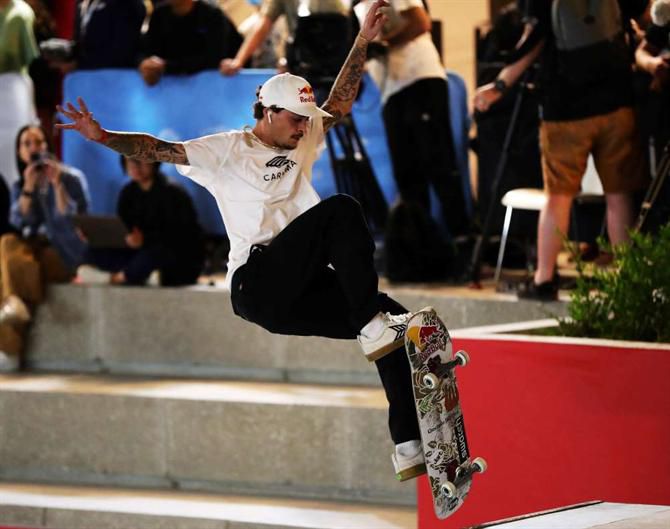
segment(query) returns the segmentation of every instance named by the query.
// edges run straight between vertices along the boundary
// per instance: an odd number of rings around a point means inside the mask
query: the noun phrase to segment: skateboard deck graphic
[[[414,314],[408,322],[405,344],[411,367],[415,403],[421,434],[427,472],[434,502],[435,513],[438,518],[445,518],[460,508],[469,492],[473,473],[486,471],[486,463],[480,457],[471,462],[459,398],[454,369],[467,363],[469,359],[464,350],[452,355],[452,343],[447,329],[434,310],[429,307]]]

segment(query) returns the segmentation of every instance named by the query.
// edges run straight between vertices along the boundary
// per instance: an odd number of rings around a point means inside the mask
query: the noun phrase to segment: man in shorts
[[[592,60],[592,64],[580,65],[586,72],[571,71],[560,59],[552,16],[553,2],[535,2],[530,4],[528,19],[532,20],[508,65],[499,74],[495,82],[480,87],[475,94],[474,107],[481,112],[486,112],[541,54],[541,112],[540,143],[544,184],[547,201],[540,214],[537,239],[538,261],[533,281],[518,293],[519,297],[549,301],[557,299],[558,278],[555,272],[556,259],[568,230],[571,206],[574,197],[579,193],[588,158],[592,154],[606,197],[608,235],[612,244],[617,245],[629,241],[628,230],[633,220],[632,193],[645,186],[644,156],[633,110],[632,55],[626,52],[624,28],[631,18],[639,16],[646,6],[646,0],[618,0],[623,54],[617,57],[618,62],[606,58],[583,54],[584,61]],[[598,73],[589,79],[589,71]],[[593,14],[585,13],[585,21]],[[591,8],[584,2],[584,10]],[[595,19],[590,24],[596,28]]]
[[[376,363],[389,403],[389,426],[396,448],[392,456],[397,476],[402,480],[426,472],[414,404],[409,363],[404,351],[404,335],[409,314],[405,308],[378,290],[378,278],[373,265],[374,245],[359,205],[353,198],[340,194],[321,201],[311,184],[311,171],[326,130],[351,109],[363,71],[368,42],[378,34],[386,18],[380,9],[387,5],[383,0],[377,0],[366,18],[325,104],[317,108],[312,88],[303,78],[284,73],[271,78],[260,88],[254,108],[255,126],[182,142],[167,142],[146,134],[113,132],[103,129],[80,98],[79,109],[70,104],[60,111],[74,122],[60,127],[73,130],[135,160],[173,162],[181,173],[207,188],[217,200],[231,243],[226,283],[230,288],[234,313],[274,333],[357,339],[366,357]]]

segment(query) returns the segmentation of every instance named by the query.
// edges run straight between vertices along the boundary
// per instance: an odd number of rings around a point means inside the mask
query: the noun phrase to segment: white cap
[[[304,78],[287,73],[283,73],[272,77],[262,85],[259,94],[258,99],[264,107],[276,106],[290,111],[301,116],[312,117],[332,117],[331,115],[320,108],[316,105],[316,101],[312,87]]]

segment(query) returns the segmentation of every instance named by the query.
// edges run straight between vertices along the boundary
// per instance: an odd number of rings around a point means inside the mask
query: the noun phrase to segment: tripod
[[[306,78],[313,87],[319,106],[325,101],[343,63],[348,55],[353,33],[350,17],[337,13],[323,12],[299,17],[295,33],[287,49],[287,62],[290,72]],[[377,235],[384,230],[388,213],[388,207],[375,177],[374,172],[352,116],[347,114],[326,133],[326,142],[337,191],[351,195],[359,201],[372,232]]]
[[[388,207],[377,181],[369,159],[352,116],[347,115],[331,128],[326,135],[326,140],[330,161],[334,176],[337,192],[349,194],[360,202],[371,232],[380,234],[385,228],[388,212]],[[339,145],[339,152],[335,146]]]
[[[326,134],[326,143],[331,167],[334,177],[337,192],[347,194],[357,199],[360,203],[371,232],[376,235],[380,234],[384,231],[388,215],[388,206],[376,178],[366,150],[352,115],[348,114],[335,123]],[[305,75],[313,86],[318,104],[322,104],[327,99],[331,86],[335,80],[334,76],[324,76],[314,77]]]
[[[666,181],[670,168],[670,141],[665,147],[654,176],[642,203],[638,218],[634,226],[634,231],[638,232],[641,231],[653,206],[655,205]],[[668,220],[668,211],[670,204],[663,204],[664,209],[656,216],[661,218],[654,219],[654,224],[660,225]]]
[[[504,139],[500,156],[496,168],[491,186],[491,192],[486,215],[481,232],[475,242],[469,267],[466,273],[466,279],[470,279],[474,288],[481,288],[481,266],[482,256],[488,243],[492,223],[496,205],[500,199],[500,187],[507,164],[510,146],[517,126],[519,116],[526,91],[532,89],[530,81],[533,69],[529,69],[523,75],[519,84],[519,90],[515,100],[509,124]]]

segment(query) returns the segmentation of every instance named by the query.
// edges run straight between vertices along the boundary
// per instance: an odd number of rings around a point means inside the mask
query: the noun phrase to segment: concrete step
[[[382,390],[374,388],[267,383],[145,379],[84,375],[0,375],[0,480],[144,487],[222,492],[227,493],[416,505],[415,483],[397,483],[394,478],[390,457],[393,447],[387,428],[387,403]]]
[[[93,487],[72,487],[11,483],[0,483],[0,524],[43,529],[232,529],[415,529],[416,515],[412,508],[360,505],[345,503],[200,494],[183,492]]]
[[[355,341],[273,335],[233,315],[228,292],[210,287],[174,288],[123,288],[103,286],[53,285],[49,290],[46,302],[38,308],[27,347],[27,356],[30,367],[37,370],[225,378],[356,385],[380,385],[376,369],[366,362]],[[561,303],[547,305],[531,302],[517,302],[514,296],[498,294],[494,299],[443,295],[433,289],[401,289],[387,291],[411,311],[430,305],[434,306],[451,329],[547,318],[547,311],[562,315],[566,307]]]

